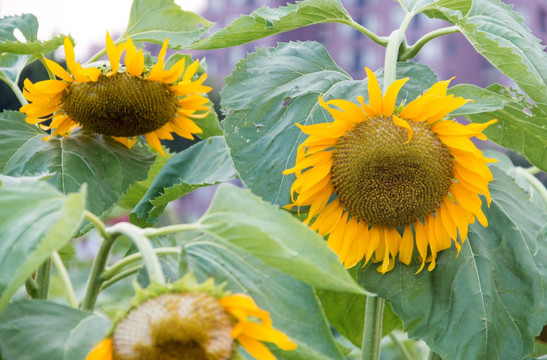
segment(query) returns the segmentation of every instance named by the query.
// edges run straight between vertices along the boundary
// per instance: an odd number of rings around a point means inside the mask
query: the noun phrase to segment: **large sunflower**
[[[52,130],[51,135],[43,139],[47,140],[56,135],[67,136],[77,127],[100,134],[110,136],[130,148],[134,145],[137,136],[144,135],[148,143],[161,154],[165,155],[159,139],[173,140],[172,132],[192,140],[194,134],[203,132],[194,121],[206,117],[210,109],[205,105],[209,100],[201,94],[209,92],[212,88],[202,85],[207,74],[193,80],[199,65],[198,59],[186,68],[184,58],[176,63],[169,69],[163,69],[168,40],[164,42],[159,54],[157,63],[150,68],[144,65],[144,55],[141,49],[137,50],[130,38],[125,42],[116,46],[107,32],[106,41],[106,49],[110,64],[110,69],[84,68],[76,62],[72,45],[68,37],[64,41],[65,56],[69,73],[53,61],[46,59],[46,65],[60,80],[46,80],[35,83],[25,80],[23,94],[30,103],[21,107],[21,111],[27,115],[26,122],[36,124],[52,119],[51,123],[47,126],[40,124],[43,130]],[[125,50],[125,69],[120,69],[120,58]]]
[[[292,204],[287,208],[310,206],[306,221],[323,236],[328,235],[328,244],[348,269],[363,259],[382,263],[378,270],[384,273],[392,269],[397,255],[402,263],[409,265],[415,244],[421,260],[420,272],[427,261],[429,271],[435,267],[438,252],[450,247],[453,239],[458,251],[467,237],[468,225],[477,219],[483,226],[487,226],[487,220],[481,209],[482,204],[481,195],[490,203],[488,184],[493,178],[486,164],[491,160],[485,158],[469,138],[487,139],[481,132],[496,120],[483,124],[464,125],[443,118],[469,100],[445,94],[450,80],[438,82],[422,95],[405,106],[395,107],[398,93],[408,79],[400,79],[391,84],[383,97],[375,74],[367,68],[369,104],[365,104],[362,97],[358,98],[360,106],[349,101],[337,99],[326,102],[319,96],[319,103],[334,117],[334,122],[303,126],[296,124],[308,136],[298,148],[295,166],[283,172],[297,175],[291,188]]]

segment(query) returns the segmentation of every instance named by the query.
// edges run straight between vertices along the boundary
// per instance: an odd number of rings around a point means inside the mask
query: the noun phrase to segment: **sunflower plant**
[[[0,359],[104,360],[171,359],[215,360],[474,359],[535,359],[547,353],[540,334],[547,323],[547,191],[544,185],[547,168],[547,56],[542,45],[511,7],[498,0],[397,0],[405,16],[391,34],[377,34],[355,21],[339,0],[303,0],[275,8],[264,6],[220,29],[202,16],[180,9],[173,0],[134,0],[125,32],[117,38],[105,29],[103,49],[86,61],[76,61],[74,50],[79,41],[64,33],[46,41],[37,40],[38,18],[30,14],[0,18],[0,78],[18,101],[17,110],[2,110],[0,123]],[[287,31],[328,22],[346,25],[386,49],[383,68],[363,67],[361,79],[352,79],[331,57],[324,45],[313,41],[282,42],[271,48],[257,48],[236,64],[220,93],[221,121],[209,96],[223,79],[208,79],[206,59],[191,57],[215,49],[238,46]],[[453,33],[463,33],[473,48],[516,85],[512,89],[495,83],[485,88],[469,84],[450,85],[453,79],[438,79],[432,69],[414,59],[430,40]],[[171,203],[199,188],[219,185],[206,213],[193,222],[180,222]],[[414,18],[422,15],[449,23],[409,44],[406,33]],[[48,79],[27,79],[22,70],[40,64]],[[180,137],[194,142],[180,152],[170,151],[167,141]]]

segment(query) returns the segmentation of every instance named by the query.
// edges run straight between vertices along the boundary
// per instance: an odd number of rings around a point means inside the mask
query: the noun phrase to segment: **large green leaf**
[[[83,218],[86,191],[84,186],[78,193],[63,195],[46,182],[36,178],[15,178],[0,176],[0,251],[0,313],[4,310],[12,296],[32,273],[54,252],[66,244],[78,228]]]
[[[495,118],[499,122],[487,128],[484,132],[491,140],[505,147],[513,150],[525,156],[533,164],[547,172],[547,114],[531,104],[524,98],[516,96],[515,92],[499,85],[495,84],[485,89],[470,85],[457,85],[449,91],[458,96],[474,99],[476,104],[469,104],[454,112],[460,115],[465,115],[471,122],[483,123]]]
[[[255,257],[238,247],[212,235],[203,235],[192,240],[185,245],[183,262],[202,281],[214,276],[217,283],[226,282],[226,289],[236,293],[244,293],[250,295],[262,309],[269,311],[272,317],[274,327],[286,333],[299,346],[296,350],[287,352],[279,350],[274,346],[270,348],[279,359],[290,360],[343,360],[342,356],[337,348],[316,295],[311,287],[265,264]]]
[[[243,249],[266,263],[295,277],[317,288],[356,293],[363,293],[341,264],[338,258],[328,247],[322,237],[288,213],[261,200],[249,192],[230,185],[224,185],[219,187],[208,210],[199,221],[205,233],[229,242]]]
[[[143,226],[156,222],[168,203],[200,187],[211,185],[235,179],[236,175],[229,157],[225,141],[222,137],[215,136],[207,140],[203,140],[170,158],[160,171],[147,191],[130,215],[133,223]]]
[[[173,0],[134,0],[131,9],[129,20],[125,34],[133,40],[138,40],[151,42],[159,44],[163,43],[166,38],[169,38],[169,47],[176,49],[187,47],[200,39],[208,30],[214,24],[194,13],[182,10]]]
[[[547,278],[547,215],[530,203],[526,194],[503,172],[492,166],[494,179],[490,186],[492,201],[490,208],[482,207],[490,223],[487,229],[476,223],[469,227],[469,235],[458,257],[455,247],[443,251],[433,272],[424,271],[414,275],[419,265],[411,266],[397,264],[392,272],[382,275],[376,271],[377,265],[369,265],[361,273],[361,281],[367,290],[375,292],[390,302],[395,313],[400,316],[410,337],[424,339],[431,348],[445,360],[458,359],[521,359],[533,350],[533,340],[547,321],[547,300],[546,296]]]
[[[227,85],[222,91],[222,105],[225,111],[230,113],[223,122],[226,140],[236,169],[245,185],[256,194],[273,203],[285,205],[290,202],[290,187],[295,175],[285,176],[281,173],[294,165],[298,146],[306,137],[295,124],[307,125],[332,121],[331,115],[318,104],[318,98],[321,93],[324,99],[342,98],[357,103],[357,96],[363,95],[367,100],[366,81],[354,81],[334,63],[323,46],[315,42],[298,42],[289,44],[283,43],[272,49],[259,49],[237,65],[237,70],[225,79]],[[427,66],[411,63],[399,63],[397,77],[410,77],[397,98],[399,102],[417,97],[437,80],[434,74]]]
[[[95,214],[101,216],[114,207],[133,183],[146,178],[148,170],[153,161],[153,157],[145,146],[139,143],[130,150],[113,140],[99,135],[79,132],[66,138],[53,138],[47,142],[42,140],[46,134],[36,127],[25,123],[23,114],[16,112],[2,112],[0,116],[0,173],[7,175],[30,175],[48,173],[55,174],[47,181],[64,194],[78,191],[83,184],[87,183],[89,193],[86,208]]]
[[[264,6],[251,13],[250,15],[243,15],[237,19],[230,25],[220,30],[193,46],[196,49],[214,49],[234,46],[249,42],[279,33],[288,31],[306,26],[321,23],[332,22],[351,23],[352,19],[342,5],[339,0],[305,0],[277,8],[271,8]]]
[[[64,36],[60,35],[50,40],[43,42],[37,39],[38,27],[38,20],[33,14],[24,14],[19,16],[8,16],[0,19],[0,53],[6,53],[28,55],[45,55],[51,53],[63,44]],[[14,34],[15,30],[19,30],[27,42],[22,42],[17,39]]]
[[[103,338],[111,327],[110,321],[103,316],[81,311],[51,302],[40,300],[25,300],[12,303],[0,317],[0,347],[3,358],[7,360],[43,360],[47,359],[56,360],[67,360],[84,359],[93,346]]]
[[[449,6],[452,11],[457,10],[461,11],[464,15],[468,12],[471,6],[471,0],[397,0],[401,5],[405,11],[409,13],[412,12],[416,13],[423,12],[434,11],[445,6]]]
[[[471,10],[464,16],[458,12],[454,12],[455,8],[449,3],[439,9],[443,16],[457,26],[478,52],[481,54],[504,74],[514,80],[517,85],[529,96],[532,101],[547,112],[547,55],[542,44],[523,23],[522,19],[507,5],[498,0],[473,0]],[[459,1],[453,5],[458,6]]]

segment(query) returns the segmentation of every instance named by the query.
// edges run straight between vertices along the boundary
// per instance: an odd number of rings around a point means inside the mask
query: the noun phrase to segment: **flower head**
[[[43,139],[48,140],[54,135],[68,136],[76,128],[80,127],[85,130],[112,137],[128,147],[132,147],[136,141],[137,136],[144,135],[148,143],[160,153],[164,155],[160,139],[173,140],[172,132],[189,139],[193,139],[193,135],[203,132],[195,122],[209,114],[209,108],[205,105],[209,100],[201,94],[209,92],[212,88],[202,85],[206,78],[206,73],[197,79],[193,79],[199,65],[198,60],[186,67],[184,58],[176,63],[169,69],[164,69],[164,58],[166,53],[168,40],[166,39],[159,54],[157,63],[149,68],[144,65],[144,55],[141,49],[137,50],[132,41],[128,37],[126,42],[115,45],[107,32],[106,41],[106,48],[111,70],[106,71],[96,68],[85,68],[76,62],[72,45],[69,38],[65,38],[64,45],[66,61],[69,72],[53,61],[46,59],[46,65],[61,80],[47,80],[33,83],[26,79],[23,94],[30,103],[21,107],[21,111],[27,115],[26,122],[33,124],[40,124],[43,130],[52,130],[51,135]],[[125,68],[120,69],[120,58],[125,51]],[[50,119],[51,123],[47,127],[41,123]]]
[[[307,222],[323,236],[328,235],[328,244],[348,269],[363,259],[383,263],[379,269],[383,274],[393,268],[396,255],[403,264],[410,264],[415,245],[422,262],[419,272],[428,261],[430,271],[435,267],[438,252],[450,247],[453,239],[458,250],[467,237],[468,225],[477,219],[485,227],[488,223],[481,209],[482,203],[479,195],[484,195],[490,204],[488,184],[493,178],[486,164],[489,160],[475,146],[469,138],[487,139],[481,132],[496,120],[483,124],[464,125],[443,118],[469,100],[445,94],[450,80],[437,82],[425,93],[405,106],[396,108],[395,104],[398,93],[408,79],[396,80],[383,95],[374,73],[367,68],[369,104],[365,104],[363,96],[358,98],[360,106],[346,100],[337,99],[326,102],[319,96],[319,103],[334,117],[334,122],[302,126],[297,124],[308,137],[298,148],[295,166],[283,173],[297,175],[291,189],[292,203],[287,208],[309,206]]]
[[[269,313],[259,308],[250,297],[240,294],[228,295],[210,281],[205,283],[192,285],[193,289],[186,287],[183,291],[176,285],[166,292],[166,288],[140,291],[136,305],[118,321],[111,335],[97,344],[87,356],[85,360],[226,360],[233,359],[237,351],[236,341],[258,360],[276,360],[269,350],[261,341],[271,342],[284,350],[292,350],[297,347],[285,334],[273,328]],[[186,277],[182,280],[186,285],[194,280]]]

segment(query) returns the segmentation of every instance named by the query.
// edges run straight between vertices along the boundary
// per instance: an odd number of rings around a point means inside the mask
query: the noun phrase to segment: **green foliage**
[[[169,40],[169,48],[178,49],[189,46],[200,39],[208,30],[214,24],[194,13],[182,10],[173,0],[134,0],[132,5],[128,25],[124,33],[133,40],[146,41],[158,44],[162,44],[167,37]]]
[[[0,348],[5,359],[31,360],[46,359],[65,360],[84,359],[93,346],[103,338],[110,328],[111,324],[109,320],[103,316],[74,309],[51,302],[40,300],[23,300],[12,303],[0,317]],[[46,329],[39,325],[47,325]]]
[[[213,137],[208,140],[204,140],[177,154],[168,160],[156,177],[146,193],[135,207],[131,214],[131,221],[142,226],[155,223],[169,202],[175,200],[197,188],[235,179],[236,175],[227,152],[226,144],[222,137]]]
[[[298,145],[304,140],[305,136],[295,124],[308,125],[331,121],[331,117],[318,103],[318,98],[321,94],[325,101],[335,98],[343,98],[357,103],[357,96],[364,96],[367,101],[366,82],[353,80],[333,62],[323,46],[315,42],[296,42],[298,43],[281,44],[276,49],[259,49],[237,65],[237,70],[226,78],[226,86],[221,93],[223,110],[230,113],[223,122],[226,140],[236,169],[245,185],[266,200],[283,206],[290,202],[289,191],[294,175],[285,176],[281,173],[294,165]],[[400,63],[398,69],[397,78],[411,77],[398,96],[398,102],[410,101],[426,90],[436,81],[436,77],[430,69],[423,65],[412,63]],[[261,87],[262,91],[258,93],[255,89]]]
[[[454,247],[443,252],[434,271],[415,273],[419,265],[409,266],[397,264],[394,270],[383,275],[376,271],[377,265],[369,265],[361,272],[360,281],[367,290],[376,292],[390,303],[394,311],[403,321],[404,327],[411,337],[425,340],[431,348],[445,359],[490,359],[494,358],[517,359],[524,357],[533,350],[533,339],[547,321],[546,277],[547,273],[546,252],[547,233],[544,226],[547,221],[547,216],[528,201],[527,196],[501,171],[492,166],[494,179],[490,187],[492,202],[490,208],[482,207],[490,224],[486,229],[477,223],[470,226],[468,238],[458,256]]]
[[[122,145],[109,138],[98,135],[81,132],[66,138],[53,138],[47,142],[42,140],[46,134],[36,127],[25,123],[23,114],[16,112],[5,112],[0,114],[0,172],[6,175],[32,175],[46,173],[55,174],[46,181],[65,194],[78,191],[83,184],[87,184],[89,193],[94,195],[87,198],[86,208],[101,217],[119,202],[132,183],[146,178],[149,168],[153,161],[153,155],[140,143],[135,145],[130,151]]]
[[[464,115],[473,122],[483,123],[495,118],[499,121],[484,131],[488,138],[502,146],[513,150],[525,156],[533,164],[547,172],[547,114],[531,104],[524,98],[513,90],[494,84],[485,89],[468,84],[456,86],[450,90],[453,94],[476,100],[474,104],[469,104],[454,112],[459,115]]]
[[[453,11],[453,6],[447,3],[445,8],[440,9],[446,19],[458,26],[477,51],[487,59],[503,73],[512,79],[530,98],[538,106],[547,109],[547,55],[544,51],[544,47],[540,42],[523,23],[522,19],[507,5],[498,0],[474,0],[471,9],[465,16]],[[456,6],[461,2],[454,2]]]
[[[13,295],[25,281],[52,253],[65,245],[77,230],[82,220],[86,193],[85,186],[77,193],[63,195],[46,182],[37,177],[25,178],[0,176],[0,233],[0,288],[0,313],[4,310]]]
[[[471,0],[397,0],[402,6],[405,11],[409,13],[411,12],[415,13],[426,12],[434,12],[441,8],[448,7],[451,11],[458,10],[465,14],[468,12],[471,6]]]
[[[216,32],[193,46],[194,49],[214,49],[235,46],[276,34],[315,24],[331,22],[351,23],[352,19],[342,5],[339,0],[305,0],[277,8],[271,8],[263,6],[249,15],[243,15],[237,19],[230,25]]]
[[[221,185],[217,191],[209,209],[203,217],[199,220],[204,232],[212,237],[222,239],[245,250],[265,263],[317,288],[354,293],[363,293],[362,289],[358,287],[340,263],[337,256],[331,251],[320,236],[289,214],[257,198],[249,192],[227,185]]]

